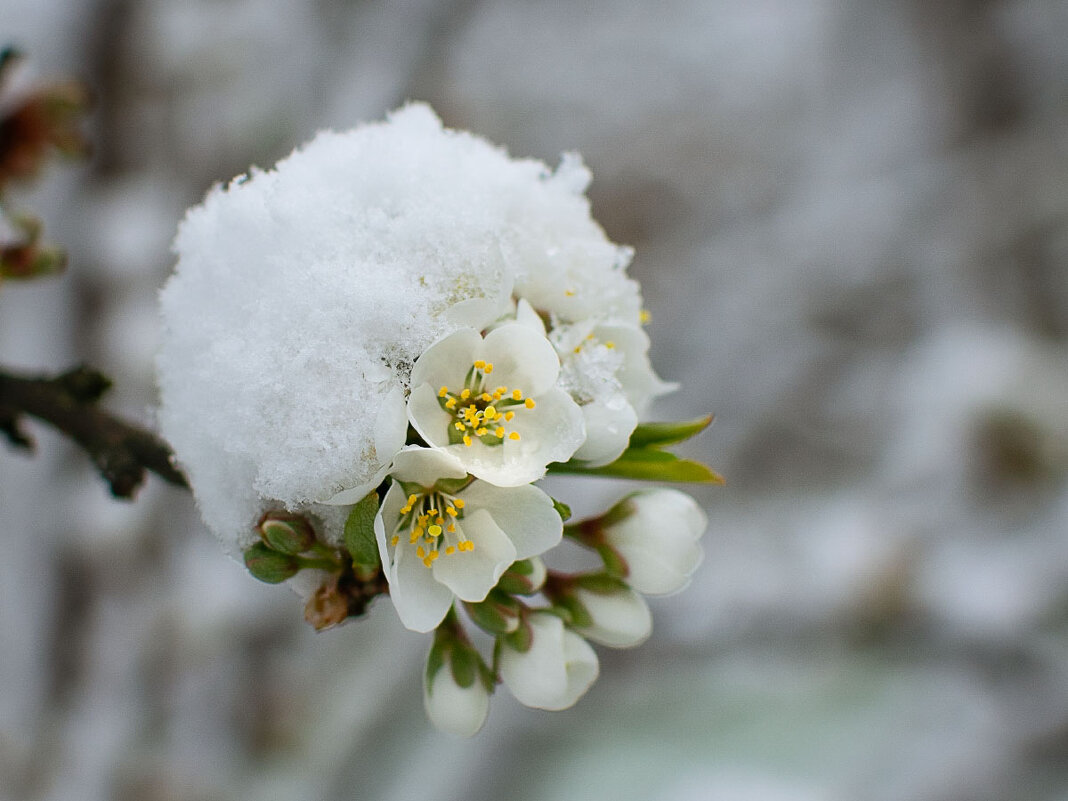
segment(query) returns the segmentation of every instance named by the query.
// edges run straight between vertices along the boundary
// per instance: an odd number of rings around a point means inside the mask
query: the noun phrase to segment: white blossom
[[[530,649],[521,653],[505,643],[500,656],[500,676],[517,700],[527,706],[549,710],[561,710],[572,706],[589,688],[598,676],[599,664],[595,652],[582,637],[567,628],[558,617],[547,613],[534,613],[528,618],[533,637]]]
[[[636,492],[621,501],[606,515],[611,522],[604,527],[603,538],[626,561],[629,572],[624,580],[638,592],[652,595],[667,594],[683,589],[703,559],[703,552],[698,541],[707,526],[707,517],[691,496],[673,489],[654,488]]]
[[[651,613],[643,597],[631,589],[622,589],[611,592],[596,592],[578,587],[573,594],[592,619],[592,624],[584,626],[576,626],[576,630],[584,637],[599,644],[616,648],[624,648],[639,645],[650,636],[652,629]]]
[[[446,451],[409,446],[396,455],[392,474],[393,481],[375,521],[375,532],[395,608],[405,627],[420,632],[430,631],[440,623],[456,598],[470,602],[481,602],[512,562],[540,554],[557,544],[562,536],[562,522],[549,496],[534,486],[503,488],[475,479],[464,485],[468,472],[457,458]]]
[[[491,330],[484,338],[475,329],[462,329],[437,342],[418,358],[412,370],[408,415],[413,426],[430,446],[443,449],[456,456],[469,473],[499,486],[521,486],[542,477],[549,462],[567,460],[586,438],[581,411],[568,394],[555,385],[559,374],[559,358],[549,341],[524,324],[507,323]]]

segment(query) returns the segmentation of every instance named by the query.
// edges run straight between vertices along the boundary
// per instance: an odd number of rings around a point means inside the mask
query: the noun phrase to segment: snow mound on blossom
[[[161,296],[163,327],[157,365],[161,394],[160,427],[188,475],[207,525],[227,543],[240,549],[253,540],[252,524],[266,508],[305,509],[343,490],[373,481],[392,453],[381,453],[384,406],[403,398],[412,363],[433,342],[466,324],[480,329],[509,311],[513,292],[536,295],[534,306],[553,315],[593,314],[635,320],[641,303],[637,287],[623,272],[630,252],[609,242],[591,217],[584,193],[590,175],[577,157],[566,157],[554,173],[539,161],[510,159],[504,151],[470,134],[447,130],[427,106],[414,103],[394,113],[385,121],[343,133],[325,132],[269,170],[257,170],[211,190],[202,204],[189,210],[174,243],[178,263]]]

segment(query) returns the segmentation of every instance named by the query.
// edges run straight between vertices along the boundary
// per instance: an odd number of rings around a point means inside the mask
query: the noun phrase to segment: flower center
[[[415,546],[416,554],[428,569],[443,551],[447,555],[474,550],[474,543],[465,537],[461,523],[464,516],[465,502],[460,498],[438,491],[420,494],[414,493],[409,495],[406,504],[400,509],[400,516],[390,543],[397,548],[403,535],[407,534],[407,547]]]
[[[448,429],[449,443],[471,447],[475,439],[488,446],[499,446],[505,439],[517,441],[521,438],[518,431],[508,429],[507,424],[512,421],[516,413],[512,407],[523,409],[534,409],[535,401],[531,398],[525,398],[521,389],[496,386],[491,390],[487,378],[493,371],[493,364],[477,359],[468,371],[462,388],[457,392],[444,385],[440,388],[438,394],[439,404],[451,417]]]

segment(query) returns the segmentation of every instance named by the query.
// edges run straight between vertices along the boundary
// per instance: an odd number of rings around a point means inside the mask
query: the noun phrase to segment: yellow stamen
[[[423,559],[426,554],[425,550],[423,546],[419,546],[416,551],[417,557]]]
[[[449,397],[446,401],[445,405],[447,409],[451,410],[456,408],[457,402],[455,398]]]
[[[458,421],[457,422],[453,424],[455,428],[460,431],[464,431],[465,427],[463,423]]]
[[[522,399],[523,394],[521,390],[517,389],[512,391],[512,398],[517,401]]]
[[[438,395],[440,397],[444,397],[448,394],[448,390],[447,386],[442,386],[440,387]]]
[[[484,370],[485,374],[489,374],[493,372],[494,367],[492,363],[486,363]]]
[[[453,517],[456,517],[458,513],[456,509],[451,505],[446,507],[447,514]]]
[[[456,550],[454,546],[448,546],[446,549],[446,555],[450,555],[454,554]]]
[[[458,498],[454,499],[454,504],[457,509],[463,509],[465,505],[465,500]]]
[[[399,542],[399,537],[398,535],[394,535],[391,539],[391,545],[395,547]]]
[[[476,435],[480,437],[483,436],[488,433],[488,431],[485,427],[481,427],[476,430]]]
[[[505,429],[502,427],[497,427],[494,433],[497,438],[503,439],[505,435]]]
[[[568,289],[566,290],[565,291],[565,296],[568,297],[573,297],[575,294],[574,290]]]
[[[477,360],[472,364],[475,368],[480,370],[485,368],[486,364],[484,360]]]
[[[608,341],[604,343],[606,348],[610,349],[614,349],[615,347],[615,343],[611,341]]]
[[[649,323],[651,319],[651,315],[649,311],[645,309],[642,309],[639,314],[639,319],[640,323],[645,324]]]
[[[509,411],[505,413],[504,418],[506,422],[510,421],[514,418],[515,414],[513,411]]]
[[[489,393],[485,392],[481,394],[480,399],[484,402],[490,403],[493,399]]]
[[[470,389],[466,388],[460,393],[460,398],[464,400],[468,399],[471,395]]]
[[[520,441],[520,435],[517,431],[512,431],[508,436],[509,439],[515,441]]]
[[[471,447],[472,443],[471,437],[467,435],[465,435],[462,440],[464,445],[468,447]]]
[[[449,533],[455,533],[456,529],[456,528],[455,524],[450,522],[446,530]]]
[[[535,401],[531,398],[527,398],[524,403],[525,407],[528,409],[533,409],[535,406]]]

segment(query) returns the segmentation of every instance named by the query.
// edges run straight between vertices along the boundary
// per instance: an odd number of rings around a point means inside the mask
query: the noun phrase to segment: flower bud
[[[294,555],[302,553],[309,549],[315,543],[315,537],[311,525],[303,517],[281,513],[268,513],[259,525],[260,534],[265,543],[272,549],[281,553]]]
[[[481,729],[488,715],[489,701],[489,691],[483,678],[484,670],[479,656],[468,644],[445,637],[438,637],[430,651],[424,676],[424,707],[428,718],[440,730],[469,738]]]
[[[605,515],[606,522],[602,534],[604,544],[610,547],[627,563],[625,579],[631,587],[641,593],[655,595],[672,593],[684,588],[703,559],[703,552],[698,542],[707,525],[707,516],[692,498],[678,490],[661,488],[639,491],[625,498]]]
[[[545,581],[546,575],[546,568],[541,559],[537,557],[515,562],[501,577],[496,587],[506,593],[512,594],[527,595],[535,593],[540,590]]]
[[[545,613],[534,613],[529,616],[528,623],[532,636],[530,648],[523,653],[512,648],[506,638],[499,657],[501,678],[515,697],[526,706],[550,710],[561,710],[572,706],[589,688],[597,677],[599,670],[598,660],[593,650],[583,638],[566,628],[558,617]]]
[[[652,629],[651,613],[643,597],[633,590],[625,588],[606,593],[579,588],[574,591],[574,600],[583,607],[591,621],[589,625],[575,626],[579,634],[596,643],[615,648],[625,648],[639,645],[649,637]]]
[[[300,568],[297,558],[291,555],[281,553],[272,550],[262,543],[256,543],[244,553],[244,562],[246,567],[253,576],[261,581],[268,583],[280,583],[290,578],[298,572]]]

